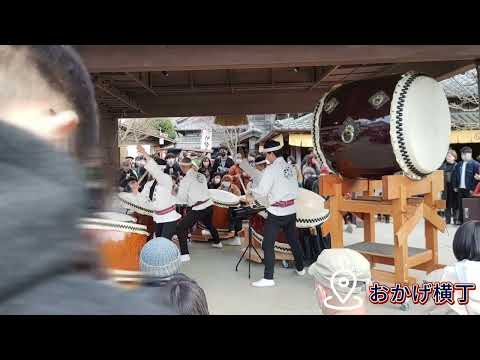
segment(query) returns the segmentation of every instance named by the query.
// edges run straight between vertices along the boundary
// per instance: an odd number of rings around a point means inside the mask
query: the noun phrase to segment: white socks
[[[304,269],[303,269],[300,271],[296,270],[296,273],[300,276],[304,276],[306,273],[305,267]]]
[[[180,258],[181,262],[187,262],[191,260],[191,259],[189,254],[184,254],[186,255],[181,255]]]
[[[273,279],[266,279],[264,278],[250,284],[255,287],[270,287],[275,285],[275,283]]]
[[[222,242],[226,245],[237,246],[241,246],[241,238],[237,236],[232,239],[226,240]]]
[[[211,245],[212,247],[217,248],[223,248],[222,242],[221,242],[217,244],[213,243]]]

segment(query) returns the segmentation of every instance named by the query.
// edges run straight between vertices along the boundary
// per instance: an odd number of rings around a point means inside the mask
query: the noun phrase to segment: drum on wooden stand
[[[103,214],[97,214],[95,218],[85,218],[81,219],[79,226],[81,230],[89,238],[94,239],[98,247],[102,263],[105,268],[109,270],[116,270],[139,271],[139,257],[142,248],[145,244],[149,235],[145,225],[137,224],[134,218],[124,214],[105,213]]]
[[[428,175],[439,168],[444,160],[449,147],[450,127],[451,120],[447,99],[441,85],[434,79],[426,75],[410,72],[403,75],[397,75],[348,83],[332,89],[319,102],[315,110],[312,132],[314,147],[318,157],[327,163],[334,171],[347,178],[357,178],[376,179],[402,171],[409,179],[418,180]]]
[[[155,223],[153,219],[154,209],[150,203],[141,202],[141,198],[131,193],[122,192],[118,194],[118,198],[123,208],[131,211],[131,215],[137,220],[138,224],[145,225],[149,234],[148,239],[149,240],[155,237]]]
[[[329,209],[325,209],[323,197],[311,191],[300,188],[296,202],[295,200],[297,210],[296,217],[297,238],[300,239],[304,230],[315,229],[321,237],[321,231],[320,227],[328,220],[330,213]],[[252,231],[252,241],[254,247],[261,251],[264,235],[265,222],[267,215],[265,210],[251,217],[250,224]],[[276,260],[293,260],[293,255],[283,230],[279,230],[274,246]]]
[[[217,230],[220,238],[225,238],[233,236],[233,225],[230,220],[230,209],[238,207],[240,204],[240,197],[237,196],[229,192],[217,189],[209,189],[210,196],[214,204],[213,206],[212,223]],[[210,236],[209,232],[200,221],[197,225],[198,230]],[[194,238],[198,239],[198,236]]]

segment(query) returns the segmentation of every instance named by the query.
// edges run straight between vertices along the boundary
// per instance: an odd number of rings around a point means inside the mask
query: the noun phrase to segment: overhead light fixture
[[[166,71],[162,71],[162,73],[161,71],[162,75],[167,76],[170,74]]]
[[[298,67],[294,67],[293,70],[293,71],[297,73],[298,71],[299,73],[299,68]]]

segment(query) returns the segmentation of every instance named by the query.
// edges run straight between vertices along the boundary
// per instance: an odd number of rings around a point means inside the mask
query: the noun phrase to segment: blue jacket
[[[474,190],[478,182],[474,177],[474,176],[478,171],[480,167],[480,163],[474,160],[469,160],[466,166],[465,177],[465,181],[466,189],[470,191]],[[455,167],[452,178],[452,188],[459,188],[461,180],[461,174],[462,168],[464,161],[459,161]]]

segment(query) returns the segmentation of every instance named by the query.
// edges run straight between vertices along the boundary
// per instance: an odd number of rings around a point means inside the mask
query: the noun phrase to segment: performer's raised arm
[[[172,187],[173,182],[171,178],[167,173],[166,175],[160,165],[158,165],[155,161],[146,151],[141,145],[137,145],[137,151],[144,156],[147,160],[146,165],[145,163],[145,168],[155,179],[162,186],[168,187]]]

